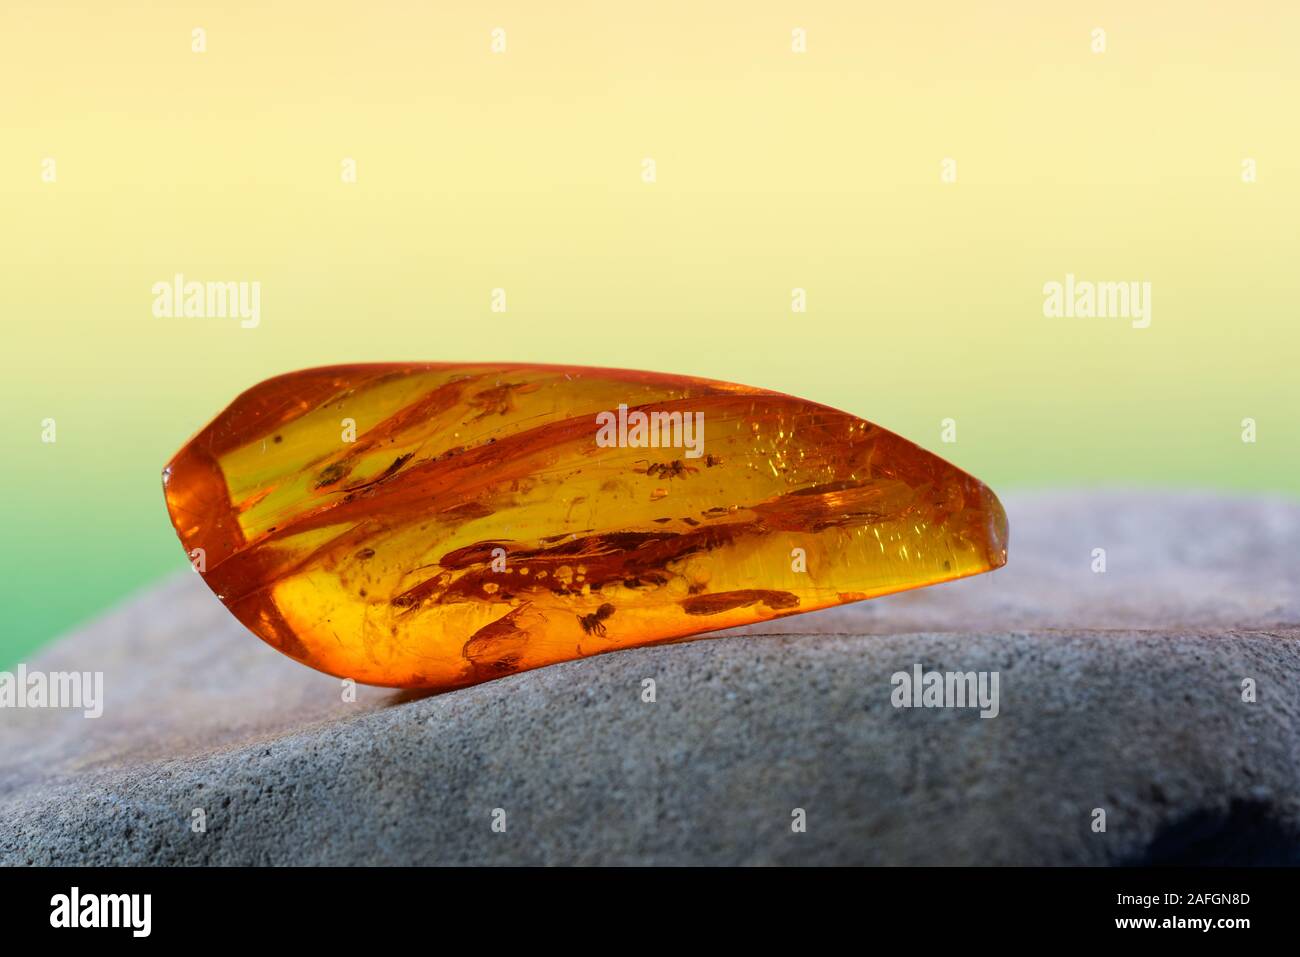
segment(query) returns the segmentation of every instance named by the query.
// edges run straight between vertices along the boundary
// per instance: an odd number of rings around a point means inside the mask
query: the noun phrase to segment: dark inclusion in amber
[[[582,656],[677,639],[977,574],[1005,564],[1007,532],[1004,510],[987,486],[912,443],[855,416],[779,393],[704,379],[621,370],[508,364],[384,364],[315,368],[270,379],[244,393],[182,449],[163,472],[167,505],[179,537],[209,586],[239,620],[279,651],[320,671],[380,686],[447,689]]]

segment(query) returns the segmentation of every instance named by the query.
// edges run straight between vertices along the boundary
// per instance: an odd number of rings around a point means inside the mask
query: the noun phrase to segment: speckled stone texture
[[[600,655],[429,698],[361,687],[354,703],[343,702],[340,682],[298,666],[245,632],[193,574],[182,573],[60,641],[28,667],[105,672],[105,712],[97,721],[58,711],[0,710],[0,861],[11,864],[774,863],[942,864],[1300,863],[1300,505],[1288,500],[1145,492],[1055,493],[1010,496],[1010,565],[990,575],[730,632],[723,638]],[[1000,672],[1000,715],[982,720],[974,710],[893,708],[890,675],[920,662],[927,670]],[[1093,548],[1106,548],[1107,571],[1092,572]],[[807,832],[791,831],[795,808],[806,811]],[[1104,834],[1091,830],[1096,807],[1107,814]],[[191,830],[195,807],[207,816],[203,834]],[[646,678],[655,680],[656,702],[641,700]],[[1245,678],[1255,681],[1256,701],[1241,700]],[[505,833],[491,828],[497,808],[505,811]]]

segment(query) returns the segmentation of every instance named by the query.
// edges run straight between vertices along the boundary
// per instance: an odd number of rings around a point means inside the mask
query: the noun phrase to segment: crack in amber
[[[586,655],[682,638],[977,574],[1005,564],[1007,531],[1003,508],[986,485],[900,437],[852,415],[787,395],[710,380],[622,370],[506,364],[333,366],[275,377],[245,392],[179,452],[163,472],[167,505],[177,533],[213,591],[246,627],[288,656],[330,674],[384,687],[447,689]],[[633,411],[704,414],[703,448],[602,447],[596,417],[622,405]]]

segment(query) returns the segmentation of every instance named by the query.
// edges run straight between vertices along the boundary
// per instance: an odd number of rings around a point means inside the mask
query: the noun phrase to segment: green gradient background
[[[158,472],[175,449],[241,390],[269,375],[316,364],[363,360],[511,360],[610,365],[703,375],[788,391],[863,415],[941,454],[999,489],[1104,483],[1300,492],[1298,271],[1300,10],[1295,4],[1093,3],[1077,11],[1026,2],[970,11],[956,2],[873,8],[851,3],[493,4],[438,11],[416,3],[140,4],[111,13],[99,3],[5,3],[0,10],[0,294],[3,468],[0,668],[166,572],[187,567],[163,509]],[[1044,318],[1042,285],[1070,272],[1082,279],[1151,281],[1154,321],[1142,331],[1123,320]],[[151,285],[179,272],[194,280],[260,280],[263,322],[153,318]],[[790,313],[791,287],[807,288],[808,313]],[[208,30],[208,53],[189,51],[193,26]],[[791,28],[808,30],[808,53],[790,52]],[[359,183],[340,182],[342,158],[357,159]],[[1107,29],[1108,52],[1091,54],[1089,31]],[[957,444],[939,442],[944,417],[958,420]],[[492,288],[507,290],[509,312],[489,311]],[[940,182],[942,158],[958,160],[958,182]],[[1258,420],[1258,443],[1240,441],[1244,416]],[[494,26],[507,29],[507,52],[489,52]],[[1241,182],[1242,158],[1258,161],[1259,182]],[[43,418],[57,419],[58,443],[41,443]],[[658,182],[641,182],[641,158],[657,160]],[[58,182],[41,182],[42,158],[57,159]]]

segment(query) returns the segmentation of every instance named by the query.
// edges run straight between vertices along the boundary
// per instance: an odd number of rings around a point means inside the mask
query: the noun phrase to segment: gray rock
[[[0,711],[0,862],[95,864],[641,863],[1100,864],[1146,861],[1300,862],[1300,506],[1290,501],[1185,494],[1088,492],[1011,497],[1011,563],[996,574],[733,631],[715,639],[608,654],[429,698],[364,687],[346,703],[338,681],[299,666],[246,633],[191,573],[167,581],[52,646],[31,668],[105,672],[104,716],[45,710]],[[973,709],[892,707],[890,675],[918,664],[939,671],[998,671],[1000,714],[984,720]],[[1106,548],[1106,574],[1091,571],[1092,549]],[[644,678],[656,681],[656,702],[640,700]],[[806,833],[791,830],[796,807],[806,812]],[[1255,681],[1257,701],[1242,701],[1246,678]],[[195,808],[204,810],[206,831],[191,829]],[[491,827],[497,808],[505,810],[506,832]],[[1095,808],[1105,811],[1105,832],[1094,832]]]

